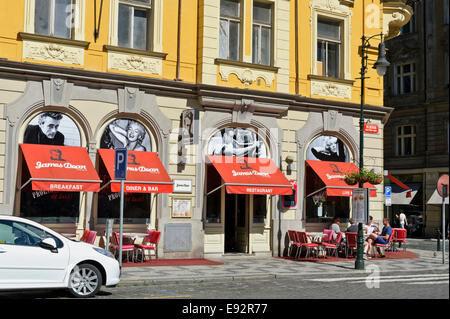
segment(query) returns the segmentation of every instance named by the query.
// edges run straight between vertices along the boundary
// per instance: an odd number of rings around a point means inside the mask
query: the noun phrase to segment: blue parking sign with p
[[[390,198],[391,196],[391,192],[392,188],[390,186],[386,186],[385,189],[385,196],[386,198]]]
[[[127,175],[127,149],[123,148],[121,148],[115,150],[115,159],[114,174],[114,178],[117,180],[125,180]]]

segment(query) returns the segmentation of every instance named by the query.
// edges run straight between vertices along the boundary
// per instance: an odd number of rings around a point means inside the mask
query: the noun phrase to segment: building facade
[[[164,258],[212,256],[232,252],[273,255],[285,255],[288,243],[287,230],[322,231],[336,215],[345,221],[352,216],[349,196],[331,196],[318,191],[327,187],[307,161],[323,161],[359,163],[359,141],[361,37],[383,33],[385,39],[394,38],[411,17],[412,9],[403,1],[357,1],[315,0],[311,1],[195,0],[166,1],[158,0],[22,0],[0,2],[0,209],[2,213],[33,218],[61,232],[81,234],[84,229],[94,229],[102,234],[107,218],[118,218],[118,195],[106,186],[98,192],[50,192],[26,187],[24,183],[30,179],[27,159],[21,151],[21,144],[53,144],[85,148],[102,181],[108,180],[108,168],[101,149],[124,147],[135,152],[155,152],[173,182],[173,192],[126,193],[123,231],[132,233],[155,229],[163,232],[157,254]],[[223,184],[225,178],[212,161],[211,156],[244,158],[247,169],[259,162],[273,163],[297,189],[290,198],[264,193],[233,193]],[[364,167],[383,171],[383,143],[384,125],[393,109],[383,106],[383,81],[371,67],[377,58],[379,37],[372,39],[368,57],[369,65],[365,89],[365,119],[379,126],[379,134],[365,134]],[[379,184],[370,203],[370,213],[379,222],[383,216],[383,185]],[[335,163],[334,173],[343,174]]]
[[[385,77],[385,105],[395,109],[385,127],[385,158],[384,167],[396,178],[413,189],[413,196],[408,199],[403,198],[397,203],[393,202],[392,213],[396,214],[401,208],[411,217],[409,221],[418,220],[420,225],[416,236],[436,237],[436,228],[442,227],[440,197],[436,197],[436,184],[441,175],[448,174],[449,134],[448,114],[449,98],[449,46],[448,42],[449,30],[449,13],[448,0],[419,1],[413,4],[414,14],[409,23],[402,27],[400,36],[387,41],[388,55],[391,66]],[[446,219],[448,222],[448,211]]]

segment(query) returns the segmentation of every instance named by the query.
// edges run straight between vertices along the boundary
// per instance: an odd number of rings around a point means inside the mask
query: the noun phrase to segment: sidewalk
[[[319,263],[307,262],[302,262],[271,257],[239,256],[223,256],[225,257],[209,259],[223,264],[215,265],[193,266],[165,266],[143,267],[123,267],[120,285],[135,284],[158,284],[182,282],[225,281],[256,279],[266,279],[285,278],[291,276],[324,275],[341,274],[345,273],[352,274],[359,272],[365,273],[365,270],[354,270],[354,259],[342,262],[323,262]],[[433,251],[411,249],[407,249],[420,257],[418,258],[364,261],[366,266],[372,263],[379,266],[381,272],[404,271],[411,272],[415,271],[448,269],[448,252],[446,256],[446,264],[442,265],[442,253]]]

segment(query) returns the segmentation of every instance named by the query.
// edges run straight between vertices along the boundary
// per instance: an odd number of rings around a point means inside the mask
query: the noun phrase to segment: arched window
[[[75,223],[79,215],[80,192],[61,192],[39,191],[33,191],[29,185],[21,190],[20,211],[20,215],[42,223]],[[60,112],[49,111],[39,113],[28,122],[23,138],[23,143],[30,144],[72,146],[81,146],[81,139],[79,129],[73,120],[68,116]],[[27,181],[30,177],[25,164],[22,164],[22,182]]]
[[[114,149],[119,148],[126,148],[131,151],[152,151],[152,141],[151,136],[143,124],[131,119],[121,118],[108,123],[101,137],[100,148]],[[146,224],[149,222],[150,214],[151,195],[139,193],[126,193],[124,200],[124,224]],[[119,219],[120,213],[120,193],[111,193],[110,189],[107,187],[98,194],[98,223],[103,224],[110,218]],[[104,163],[100,160],[99,174],[101,180],[108,180],[109,176]]]

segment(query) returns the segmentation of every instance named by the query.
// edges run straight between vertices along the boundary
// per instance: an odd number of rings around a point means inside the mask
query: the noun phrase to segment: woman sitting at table
[[[371,233],[367,239],[366,243],[364,245],[364,258],[365,260],[369,258],[370,258],[369,253],[372,249],[377,243],[385,245],[388,243],[389,239],[392,234],[393,231],[390,225],[389,219],[384,217],[383,222],[384,226],[380,235],[378,235],[373,232]],[[380,257],[385,257],[385,255],[381,253],[380,252]]]
[[[332,239],[335,241],[337,236],[340,231],[340,227],[339,226],[340,222],[340,218],[338,217],[337,217],[333,219],[333,223],[331,225],[329,229],[332,230]]]

